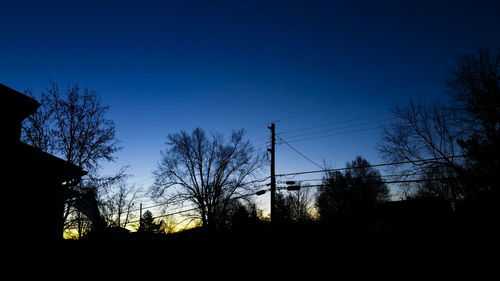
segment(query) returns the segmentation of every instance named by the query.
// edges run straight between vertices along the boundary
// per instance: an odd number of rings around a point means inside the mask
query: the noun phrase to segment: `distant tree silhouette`
[[[153,216],[153,215],[148,209],[142,216],[140,222],[139,229],[138,227],[138,232],[158,233],[160,229],[161,225],[160,223],[155,223]]]
[[[123,170],[114,176],[106,178],[98,178],[98,172],[101,161],[110,161],[114,159],[114,153],[120,149],[115,133],[115,123],[105,117],[109,107],[101,104],[97,91],[86,89],[81,89],[78,85],[68,86],[65,91],[60,91],[58,85],[51,81],[47,93],[41,93],[40,100],[42,104],[36,113],[27,117],[22,126],[22,141],[41,150],[55,155],[71,163],[83,168],[89,173],[82,182],[68,183],[65,201],[65,210],[64,215],[65,227],[75,226],[69,218],[76,220],[81,233],[82,226],[86,223],[81,215],[73,206],[79,194],[92,194],[96,195],[100,192],[99,188],[124,176]],[[26,95],[33,96],[32,91],[26,90]]]
[[[292,198],[283,192],[281,191],[280,191],[276,193],[275,202],[275,209],[272,215],[273,224],[277,225],[286,224],[293,222],[292,215]]]
[[[389,190],[385,183],[383,183],[380,173],[376,169],[372,168],[367,160],[358,156],[355,160],[347,164],[347,169],[343,174],[339,171],[327,172],[323,180],[323,186],[319,190],[316,204],[321,221],[331,221],[338,218],[364,218],[373,213],[378,203],[388,200]]]
[[[421,189],[425,187],[425,192],[434,194],[442,197],[452,204],[462,199],[464,185],[451,185],[447,183],[448,180],[466,175],[463,166],[463,158],[457,156],[463,154],[458,142],[461,131],[460,125],[456,121],[456,111],[438,102],[425,106],[411,102],[405,107],[400,107],[392,110],[397,120],[383,129],[382,137],[378,149],[384,159],[389,162],[408,162],[408,165],[399,165],[396,172],[401,175],[401,179],[410,180],[434,179],[437,181],[418,183],[406,186],[405,192],[411,194],[422,193]]]
[[[473,184],[469,184],[465,195],[474,197],[483,192],[498,189],[500,164],[500,48],[494,49],[483,48],[478,50],[476,54],[466,54],[457,58],[457,67],[451,71],[451,76],[447,83],[450,95],[458,112],[458,120],[463,130],[458,142],[468,157],[466,167],[474,180]]]
[[[231,215],[231,219],[230,223],[233,230],[241,230],[250,229],[256,226],[260,221],[256,205],[252,204],[245,205],[240,202],[236,204],[234,210]]]
[[[346,177],[340,171],[335,171],[331,172],[328,172],[323,181],[324,186],[319,188],[316,204],[321,221],[331,221],[336,218],[346,216],[349,214],[349,204],[351,200],[349,183]]]
[[[242,130],[233,132],[228,142],[225,141],[222,135],[216,134],[209,138],[202,129],[196,128],[190,135],[183,131],[179,133],[168,136],[167,149],[161,152],[162,159],[154,173],[155,181],[150,191],[155,200],[166,200],[166,203],[179,202],[189,202],[196,206],[196,212],[204,227],[216,227],[226,221],[228,207],[235,197],[255,190],[251,184],[246,184],[262,166],[264,162],[264,157],[256,152],[249,142],[243,140],[244,133]]]
[[[172,216],[167,216],[159,222],[159,233],[165,234],[169,234],[178,231],[179,222]]]
[[[486,49],[480,49],[477,54],[460,56],[457,60],[457,66],[451,72],[451,78],[447,81],[448,91],[453,100],[449,105],[435,102],[425,106],[411,102],[405,107],[398,107],[393,112],[397,120],[383,129],[382,138],[378,148],[383,158],[390,162],[408,161],[410,163],[398,171],[406,179],[418,179],[422,182],[408,185],[406,191],[413,194],[428,195],[443,197],[454,206],[458,202],[477,196],[482,193],[497,188],[500,179],[498,174],[500,155],[500,50],[493,51]],[[462,154],[466,157],[454,157]]]
[[[359,156],[355,160],[345,166],[349,169],[345,173],[346,177],[351,180],[351,186],[357,199],[355,204],[353,204],[360,214],[366,214],[372,212],[378,203],[385,201],[389,199],[389,190],[387,186],[383,181],[379,172],[377,169],[370,167],[370,163],[365,159]]]
[[[313,216],[314,200],[312,193],[312,189],[308,187],[301,187],[299,190],[289,191],[289,195],[287,196],[288,200],[287,200],[290,205],[291,219],[296,222],[303,222],[311,220]]]
[[[410,193],[412,197],[419,197],[423,198],[434,197],[438,197],[444,199],[453,206],[461,200],[463,200],[467,183],[462,176],[465,172],[465,171],[460,170],[461,174],[457,173],[456,169],[446,166],[430,165],[422,168],[422,173],[418,177],[419,182],[413,184],[413,191]]]
[[[275,222],[279,225],[280,223],[284,223],[303,222],[310,221],[313,217],[314,202],[314,197],[312,196],[311,189],[307,187],[303,187],[298,190],[290,191],[285,191],[277,192],[275,207],[275,212],[273,215],[273,222]]]
[[[140,196],[140,190],[135,187],[135,185],[128,185],[125,180],[121,180],[107,188],[100,196],[100,208],[102,216],[106,221],[108,226],[121,227],[125,228],[130,222],[136,218],[132,210],[137,208],[138,204],[137,200]]]
[[[235,211],[232,216],[231,223],[233,228],[240,228],[249,224],[249,219],[250,215],[247,209],[242,205],[240,205]]]

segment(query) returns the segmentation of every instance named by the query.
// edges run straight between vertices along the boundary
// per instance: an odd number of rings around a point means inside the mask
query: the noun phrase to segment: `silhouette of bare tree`
[[[201,128],[196,128],[190,135],[183,131],[179,133],[168,136],[167,149],[162,152],[162,158],[155,172],[155,182],[150,191],[155,199],[168,198],[169,202],[191,202],[197,209],[197,214],[205,227],[211,226],[216,227],[224,218],[229,205],[234,197],[247,190],[253,190],[252,185],[245,184],[245,180],[251,178],[262,166],[264,162],[264,157],[256,152],[249,142],[243,140],[244,133],[242,130],[233,132],[227,143],[221,135],[214,134],[210,139]]]

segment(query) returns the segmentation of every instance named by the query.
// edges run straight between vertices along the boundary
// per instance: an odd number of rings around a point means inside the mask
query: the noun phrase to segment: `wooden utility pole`
[[[271,166],[270,173],[271,179],[270,177],[271,183],[270,208],[270,213],[271,223],[272,225],[274,220],[273,217],[275,214],[275,205],[276,189],[275,168],[275,124],[273,123],[272,122],[270,127],[268,127],[271,131],[271,148],[267,150],[271,153]]]
[[[140,203],[140,213],[139,224],[139,228],[142,229],[142,203]]]

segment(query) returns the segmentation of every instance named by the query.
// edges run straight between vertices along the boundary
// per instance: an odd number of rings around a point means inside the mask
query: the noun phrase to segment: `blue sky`
[[[99,91],[104,104],[111,105],[108,117],[116,122],[118,136],[124,149],[117,154],[117,162],[104,165],[104,172],[111,172],[124,165],[130,165],[129,172],[135,175],[130,181],[147,188],[151,181],[151,172],[159,158],[167,135],[182,130],[190,131],[198,126],[209,132],[218,132],[229,135],[233,129],[246,129],[248,139],[265,151],[269,122],[276,121],[277,133],[339,122],[316,130],[306,130],[282,135],[293,147],[320,165],[324,161],[331,167],[342,167],[360,154],[374,164],[383,162],[374,148],[381,133],[372,128],[387,121],[386,113],[395,106],[407,103],[409,99],[427,102],[433,99],[446,99],[444,81],[457,55],[473,52],[482,46],[500,46],[500,2],[496,1],[33,1],[5,1],[0,2],[0,83],[21,91],[29,88],[36,94],[46,89],[51,79],[61,86],[74,83]],[[277,146],[277,173],[311,170],[318,168],[284,145]],[[322,133],[292,137],[325,129]],[[367,117],[358,121],[344,122]]]

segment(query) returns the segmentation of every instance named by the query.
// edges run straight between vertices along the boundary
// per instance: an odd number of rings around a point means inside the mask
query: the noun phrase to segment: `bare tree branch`
[[[162,158],[155,172],[155,182],[149,191],[156,200],[164,197],[187,200],[198,208],[198,214],[204,226],[217,225],[222,214],[228,206],[229,202],[240,188],[245,188],[244,180],[250,177],[262,166],[264,157],[256,153],[252,146],[247,142],[243,141],[244,131],[234,131],[229,142],[225,144],[221,135],[213,135],[210,139],[202,129],[196,128],[190,136],[185,132],[168,136],[167,149],[162,152]]]

